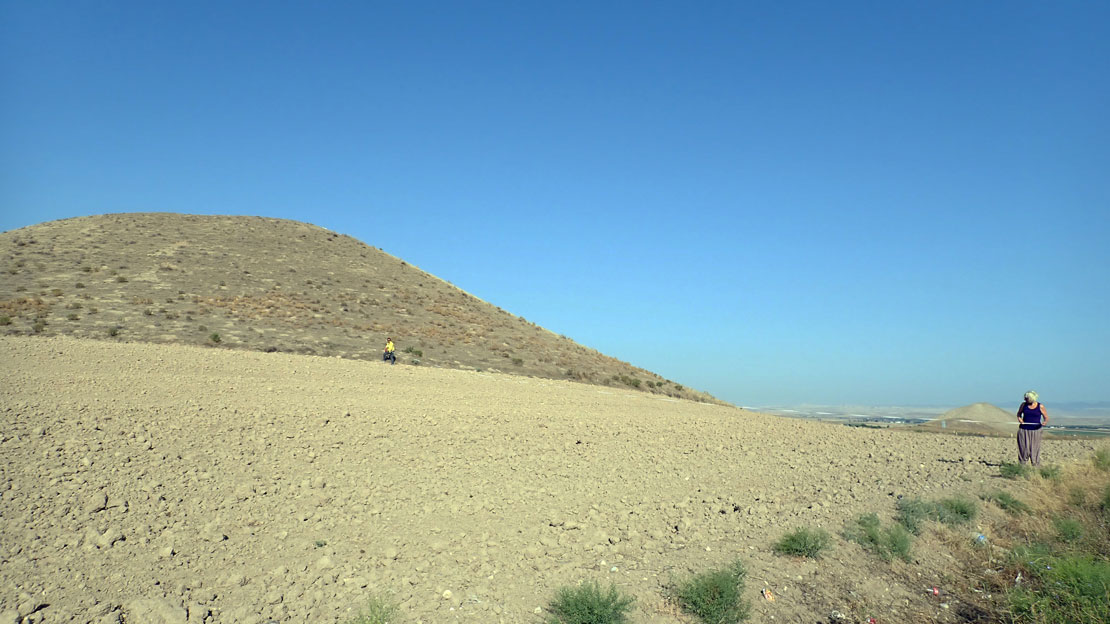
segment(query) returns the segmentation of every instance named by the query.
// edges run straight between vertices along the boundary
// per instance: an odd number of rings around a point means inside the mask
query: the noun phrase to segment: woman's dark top
[[[1036,407],[1032,409],[1027,403],[1022,406],[1022,417],[1023,423],[1018,427],[1028,430],[1037,430],[1042,427],[1043,409],[1039,402]]]

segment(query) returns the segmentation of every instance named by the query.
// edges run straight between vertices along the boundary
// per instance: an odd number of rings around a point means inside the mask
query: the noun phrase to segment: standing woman
[[[1025,401],[1017,411],[1019,429],[1017,438],[1018,446],[1019,463],[1024,464],[1027,460],[1035,466],[1040,466],[1041,429],[1048,421],[1047,413],[1043,405],[1038,402],[1038,395],[1035,391],[1031,390],[1024,394]]]

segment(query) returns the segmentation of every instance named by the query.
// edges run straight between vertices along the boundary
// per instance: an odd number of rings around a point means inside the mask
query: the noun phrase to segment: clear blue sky
[[[359,238],[516,314],[591,347],[742,405],[817,403],[958,405],[980,400],[1017,402],[1028,387],[1038,389],[1046,401],[1110,400],[1110,4],[1103,2],[328,2],[0,2],[0,231],[70,216],[129,211],[264,215],[306,221]]]

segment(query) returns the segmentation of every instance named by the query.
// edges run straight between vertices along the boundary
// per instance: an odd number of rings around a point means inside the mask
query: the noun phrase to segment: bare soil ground
[[[836,536],[831,552],[817,561],[775,555],[771,544],[797,527],[823,527],[838,536],[847,521],[867,512],[890,518],[899,495],[932,499],[998,488],[997,463],[1015,456],[1014,440],[864,429],[768,416],[727,407],[565,381],[299,355],[49,337],[0,336],[0,622],[186,622],[191,623],[342,622],[375,593],[399,601],[404,622],[538,622],[557,588],[591,579],[614,583],[637,599],[631,622],[693,622],[665,599],[676,580],[740,558],[750,570],[746,589],[756,622],[974,622],[982,616],[944,539],[929,532],[915,543],[914,562],[887,564]],[[1053,441],[1042,450],[1045,462],[1062,462],[1088,456],[1093,443]],[[774,603],[759,597],[763,587],[774,590]]]

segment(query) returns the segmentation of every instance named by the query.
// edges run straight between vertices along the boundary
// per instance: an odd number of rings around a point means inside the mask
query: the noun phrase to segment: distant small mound
[[[975,403],[970,405],[956,408],[921,426],[931,430],[943,430],[951,432],[987,434],[987,435],[1014,434],[1017,428],[1017,423],[1015,414],[988,403]]]

